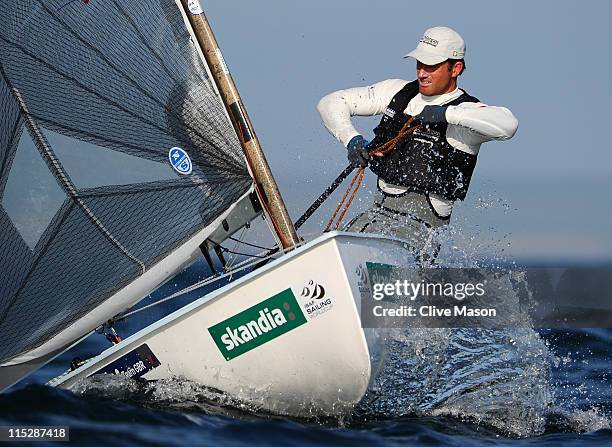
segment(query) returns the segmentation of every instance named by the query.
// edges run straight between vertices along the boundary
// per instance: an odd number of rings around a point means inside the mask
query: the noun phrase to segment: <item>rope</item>
[[[351,164],[344,169],[338,176],[326,189],[310,206],[299,218],[294,225],[296,229],[299,229],[314,213],[324,202],[337,188],[354,170],[354,166]]]
[[[236,250],[240,241],[247,229],[246,225],[245,227],[242,228],[242,229],[238,240],[235,240],[235,242],[234,246],[232,250]],[[226,264],[225,269],[226,270],[230,270],[237,261],[239,255],[235,255],[230,262]]]
[[[360,167],[357,172],[343,196],[342,198],[328,222],[324,231],[326,232],[330,230],[336,216],[340,210],[346,199],[350,191],[353,190],[351,195],[335,225],[333,225],[333,230],[338,229],[344,216],[346,213],[356,194],[356,193],[360,186],[364,176],[365,171],[365,167]],[[356,182],[356,186],[354,186]]]
[[[360,167],[357,172],[328,222],[324,231],[326,232],[333,228],[334,230],[338,229],[356,194],[362,182],[365,172],[365,167]],[[398,142],[421,126],[420,124],[410,127],[416,117],[410,117],[406,122],[395,137],[379,146],[368,151],[369,155],[384,156],[394,150]],[[352,192],[349,199],[335,224],[333,224],[335,218],[342,207],[351,189]]]
[[[234,237],[231,236],[227,238],[227,239],[246,245],[251,247],[259,249],[268,251],[272,249],[271,248],[258,245],[234,238]]]
[[[222,252],[227,253],[233,254],[238,256],[242,256],[254,258],[263,259],[267,257],[265,255],[253,254],[246,253],[233,250],[231,250],[216,242],[211,240],[208,241],[213,244],[215,246],[220,248]]]
[[[377,153],[380,153],[384,156],[394,150],[397,144],[400,140],[420,127],[421,127],[421,124],[418,124],[412,127],[410,127],[416,117],[412,117],[408,119],[396,136],[385,143],[369,151],[370,155]]]
[[[357,175],[357,184],[354,189],[343,211],[339,217],[335,227],[335,229],[338,229],[355,196],[362,182],[365,172],[365,168],[359,168]]]

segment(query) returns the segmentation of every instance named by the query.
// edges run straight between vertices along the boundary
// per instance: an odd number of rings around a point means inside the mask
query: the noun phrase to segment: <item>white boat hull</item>
[[[299,416],[340,414],[349,410],[364,396],[371,376],[372,358],[376,356],[377,341],[362,330],[359,316],[361,293],[367,293],[367,276],[364,271],[366,262],[406,265],[410,262],[401,242],[376,236],[350,233],[329,233],[248,275],[191,303],[109,349],[77,369],[51,381],[50,385],[69,388],[82,378],[103,372],[124,374],[149,380],[181,377],[215,389],[274,413]]]

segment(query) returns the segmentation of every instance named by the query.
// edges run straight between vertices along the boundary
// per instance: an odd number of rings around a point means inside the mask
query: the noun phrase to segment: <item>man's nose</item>
[[[422,67],[418,67],[420,68],[417,68],[417,77],[419,78],[423,77],[427,77],[429,73],[427,73],[429,72]]]

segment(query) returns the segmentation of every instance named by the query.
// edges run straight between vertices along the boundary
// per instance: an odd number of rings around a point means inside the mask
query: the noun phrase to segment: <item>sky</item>
[[[460,3],[442,0],[429,4],[395,0],[384,1],[346,0],[300,2],[236,0],[229,2],[201,0],[228,64],[292,217],[296,219],[347,165],[346,150],[325,130],[315,107],[322,96],[339,89],[371,84],[389,78],[415,79],[415,61],[401,57],[415,47],[427,27],[448,25],[462,34],[467,44],[466,69],[458,85],[487,104],[507,106],[519,120],[519,129],[513,140],[483,144],[466,201],[455,204],[450,231],[442,252],[463,252],[480,257],[502,257],[548,263],[572,261],[612,262],[612,237],[609,230],[612,219],[612,146],[607,138],[612,100],[612,33],[607,23],[612,11],[610,2],[537,1],[501,2],[472,1]],[[32,247],[65,197],[40,160],[36,161],[34,146],[24,137],[16,161],[15,175],[10,176],[3,204]],[[169,165],[131,164],[116,154],[104,158],[105,150],[95,151],[79,141],[80,152],[66,144],[55,144],[79,187],[104,184],[109,169],[83,177],[75,167],[98,151],[97,160],[114,172],[113,183],[124,183],[139,178],[176,176]],[[304,235],[320,233],[345,189],[341,187],[300,231]],[[21,193],[25,171],[42,180],[38,186],[55,193],[45,202],[25,201]],[[375,191],[375,176],[370,172],[346,220],[368,207]],[[352,121],[368,140],[380,117],[357,117]],[[132,166],[124,180],[115,165]],[[48,132],[51,143],[61,136]],[[30,217],[33,206],[39,219]],[[40,197],[35,189],[29,196]]]
[[[558,261],[573,260],[612,260],[612,237],[609,230],[612,217],[612,148],[607,138],[612,100],[612,34],[608,22],[612,14],[610,2],[539,1],[535,2],[438,1],[429,3],[388,0],[384,2],[346,0],[297,2],[236,0],[230,3],[217,1],[202,2],[292,216],[297,217],[346,165],[345,149],[323,128],[315,106],[326,93],[344,88],[367,85],[389,78],[415,79],[415,61],[401,57],[415,47],[424,30],[432,26],[450,26],[462,34],[467,44],[466,71],[460,78],[460,86],[487,104],[507,106],[521,122],[513,140],[483,144],[468,197],[453,211],[453,224],[458,244],[473,243],[482,254],[503,251],[511,258]],[[304,227],[305,232],[316,232],[327,219],[337,201],[336,197]],[[369,203],[375,175],[369,174],[354,213]],[[357,118],[354,124],[368,139],[379,118]]]

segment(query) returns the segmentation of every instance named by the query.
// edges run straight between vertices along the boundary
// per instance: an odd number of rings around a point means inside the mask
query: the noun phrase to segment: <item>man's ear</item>
[[[458,77],[461,73],[464,67],[464,65],[462,61],[458,61],[454,63],[452,68],[451,75],[454,78]]]

